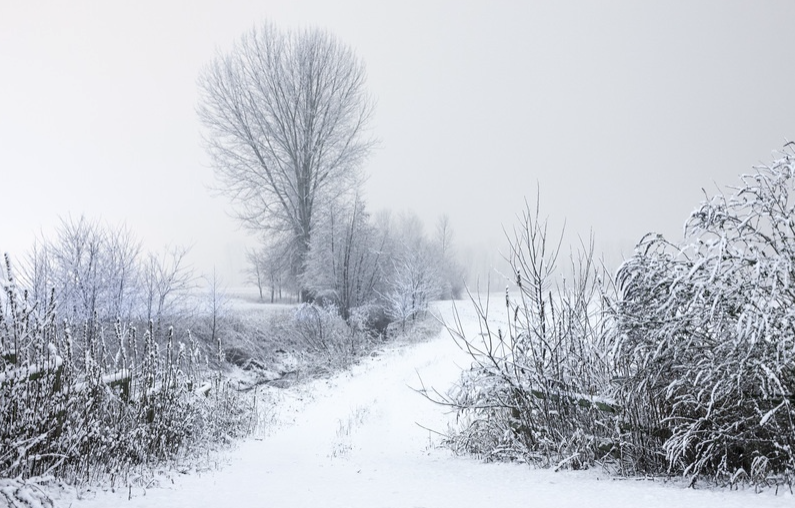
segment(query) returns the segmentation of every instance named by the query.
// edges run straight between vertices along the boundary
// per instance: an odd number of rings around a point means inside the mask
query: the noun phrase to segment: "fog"
[[[416,211],[430,230],[439,215],[449,214],[460,250],[484,268],[504,245],[503,230],[512,228],[527,199],[532,204],[539,188],[543,213],[557,226],[565,222],[572,242],[592,231],[609,264],[616,265],[646,231],[657,231],[676,239],[687,216],[707,192],[731,183],[795,136],[795,69],[790,63],[795,42],[795,4],[788,2],[604,2],[364,2],[206,0],[186,2],[3,2],[0,11],[0,249],[21,257],[37,235],[51,232],[61,217],[82,215],[128,225],[152,250],[167,244],[193,244],[192,259],[199,271],[219,270],[230,284],[240,284],[244,247],[255,242],[231,217],[229,199],[210,190],[216,183],[203,148],[196,111],[198,74],[217,52],[228,50],[238,36],[266,18],[281,27],[322,26],[350,45],[367,64],[369,90],[378,103],[371,131],[381,142],[363,168],[368,177],[364,190],[370,210]]]

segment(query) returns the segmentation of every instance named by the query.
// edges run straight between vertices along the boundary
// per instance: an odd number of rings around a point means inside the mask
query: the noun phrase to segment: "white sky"
[[[549,2],[307,1],[302,0],[100,1],[0,1],[0,249],[21,257],[39,231],[51,231],[60,216],[71,214],[127,223],[153,250],[167,243],[192,244],[196,268],[206,272],[215,264],[234,283],[247,236],[227,214],[228,202],[206,191],[214,181],[200,142],[195,80],[202,66],[260,20],[268,19],[283,27],[324,26],[355,49],[368,65],[368,87],[378,103],[373,129],[382,146],[367,163],[367,198],[371,209],[415,210],[431,229],[438,214],[449,213],[460,244],[503,248],[501,226],[510,226],[539,183],[543,210],[555,219],[567,218],[569,232],[585,235],[593,227],[600,249],[614,262],[630,252],[643,233],[654,230],[676,238],[686,217],[702,198],[701,188],[729,184],[795,136],[794,1]]]

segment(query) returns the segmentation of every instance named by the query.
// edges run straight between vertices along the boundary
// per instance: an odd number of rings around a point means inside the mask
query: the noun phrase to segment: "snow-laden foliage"
[[[364,345],[369,339],[366,333],[358,331],[346,323],[333,307],[324,307],[313,304],[302,304],[295,311],[289,324],[289,329],[284,331],[296,338],[296,342],[300,348],[310,353],[318,354],[325,358],[328,363],[340,363],[344,366],[348,364],[361,352]]]
[[[455,449],[475,453],[489,459],[521,460],[560,467],[587,467],[602,458],[621,456],[617,406],[605,395],[609,393],[610,369],[607,320],[600,307],[599,271],[592,263],[591,250],[572,260],[573,278],[556,283],[555,274],[559,248],[548,244],[546,224],[528,210],[512,241],[510,261],[515,273],[515,297],[506,289],[502,319],[489,312],[489,301],[473,300],[480,322],[480,336],[467,338],[459,322],[448,327],[453,336],[474,360],[472,367],[463,373],[461,381],[444,402],[458,409],[462,429],[450,439]]]
[[[18,479],[0,478],[0,506],[11,508],[57,508],[58,506],[50,497],[47,492],[53,482],[48,479],[44,479],[44,481],[22,481]]]
[[[152,323],[142,334],[118,320],[111,331],[102,328],[97,319],[74,324],[57,322],[55,291],[47,302],[36,302],[18,287],[6,256],[5,277],[0,295],[0,477],[24,478],[49,475],[75,482],[92,482],[106,477],[127,484],[133,468],[154,466],[195,448],[246,433],[256,420],[249,401],[227,389],[218,375],[209,371],[197,345],[188,334],[187,343],[177,341],[171,328],[161,337]]]
[[[408,320],[415,320],[427,311],[429,302],[441,296],[441,284],[440,280],[442,264],[439,250],[433,242],[429,240],[425,234],[422,223],[415,215],[403,214],[390,226],[393,236],[393,241],[390,248],[388,260],[384,267],[385,287],[381,294],[386,312],[392,320],[399,323],[404,328]]]
[[[558,249],[547,249],[545,226],[529,214],[510,245],[518,297],[506,294],[506,318],[496,319],[481,302],[474,302],[482,326],[479,337],[465,337],[461,326],[449,327],[455,338],[466,348],[475,362],[446,402],[457,408],[465,426],[451,441],[457,448],[491,457],[506,457],[576,467],[599,461],[624,474],[682,474],[694,480],[705,476],[722,482],[791,483],[795,469],[795,204],[795,145],[789,144],[778,160],[741,178],[741,184],[724,194],[708,197],[686,221],[684,242],[675,244],[654,233],[645,236],[612,279],[593,267],[592,250],[579,257],[567,279],[553,284]]]
[[[616,307],[616,365],[621,377],[620,392],[627,407],[632,409],[632,427],[649,467],[692,475],[707,474],[729,479],[749,477],[759,481],[773,475],[790,475],[795,468],[795,308],[795,162],[791,148],[769,167],[758,167],[756,173],[744,176],[730,195],[719,194],[706,200],[686,222],[684,248],[670,243],[658,235],[648,235],[639,243],[635,255],[624,263],[616,275],[621,297]]]

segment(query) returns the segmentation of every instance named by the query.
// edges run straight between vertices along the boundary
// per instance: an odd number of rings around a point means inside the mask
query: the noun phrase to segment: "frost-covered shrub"
[[[102,328],[97,320],[83,324],[75,334],[68,323],[57,324],[54,301],[41,306],[18,288],[6,257],[6,276],[0,295],[0,477],[26,477],[51,475],[70,481],[90,482],[108,477],[126,482],[131,469],[140,466],[151,467],[194,449],[241,433],[241,428],[253,422],[250,402],[224,387],[218,376],[208,371],[199,357],[199,348],[189,335],[187,344],[176,341],[171,329],[161,338],[155,337],[159,330],[152,325],[139,337],[134,327],[124,327],[119,320],[111,333]],[[199,383],[209,379],[215,383],[215,390],[199,389]]]
[[[795,158],[790,143],[787,152],[771,165],[744,177],[730,195],[719,194],[705,201],[687,220],[684,247],[675,246],[657,235],[649,235],[640,242],[633,257],[626,261],[617,274],[621,297],[616,306],[616,364],[621,373],[620,397],[631,413],[633,438],[647,468],[655,472],[662,469],[694,476],[705,474],[727,479],[750,478],[755,481],[795,472],[795,253]]]
[[[655,234],[646,235],[612,280],[592,268],[590,253],[575,267],[572,282],[552,285],[557,249],[547,251],[545,226],[526,214],[523,227],[510,244],[519,297],[506,296],[507,319],[495,321],[488,311],[488,303],[474,302],[480,325],[480,335],[467,338],[459,322],[450,330],[476,361],[446,402],[457,408],[464,429],[451,439],[454,447],[490,458],[515,458],[578,467],[604,458],[624,473],[687,475],[694,480],[705,475],[724,482],[792,482],[795,469],[795,174],[795,144],[789,143],[777,161],[741,178],[740,186],[708,199],[687,219],[684,242],[676,245]]]
[[[332,368],[348,365],[353,359],[364,351],[370,342],[370,335],[363,330],[348,324],[338,313],[336,307],[325,307],[314,304],[302,304],[296,308],[290,321],[286,323],[285,332],[294,338],[294,342],[298,345],[298,349],[321,358],[321,363],[325,363]]]
[[[427,312],[429,303],[440,295],[440,286],[435,268],[429,260],[430,255],[419,248],[417,252],[407,252],[402,260],[395,263],[389,281],[389,287],[383,296],[388,316],[393,320],[400,323],[404,329],[408,320],[415,320],[424,316]]]
[[[348,320],[349,326],[356,332],[364,333],[373,339],[386,339],[386,330],[392,321],[383,305],[373,303],[367,304],[351,309],[350,316]]]
[[[477,454],[487,459],[508,459],[575,468],[587,467],[602,458],[622,456],[617,427],[618,409],[605,395],[609,392],[610,370],[607,322],[601,310],[597,268],[592,263],[592,249],[572,261],[573,275],[569,281],[556,284],[555,273],[559,247],[549,248],[546,224],[528,210],[521,226],[511,241],[510,261],[515,273],[515,297],[506,292],[501,319],[489,310],[489,301],[473,300],[481,331],[476,337],[468,336],[459,321],[447,329],[474,360],[472,367],[463,373],[461,380],[445,401],[457,409],[462,427],[450,440],[455,449]]]

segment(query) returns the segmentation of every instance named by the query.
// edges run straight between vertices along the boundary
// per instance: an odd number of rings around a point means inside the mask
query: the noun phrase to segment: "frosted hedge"
[[[559,243],[548,242],[546,223],[529,209],[511,242],[510,260],[514,270],[514,290],[506,294],[504,318],[489,314],[488,304],[472,299],[480,320],[480,334],[468,337],[459,322],[448,328],[475,361],[454,391],[442,401],[458,409],[460,426],[450,439],[455,448],[490,458],[529,461],[557,467],[586,467],[599,463],[620,474],[672,474],[731,483],[749,481],[756,484],[791,483],[795,469],[795,191],[795,146],[791,142],[771,165],[759,167],[726,192],[707,198],[687,219],[683,241],[674,243],[656,234],[646,235],[612,278],[600,268],[589,245],[573,258],[566,276],[557,271]]]

